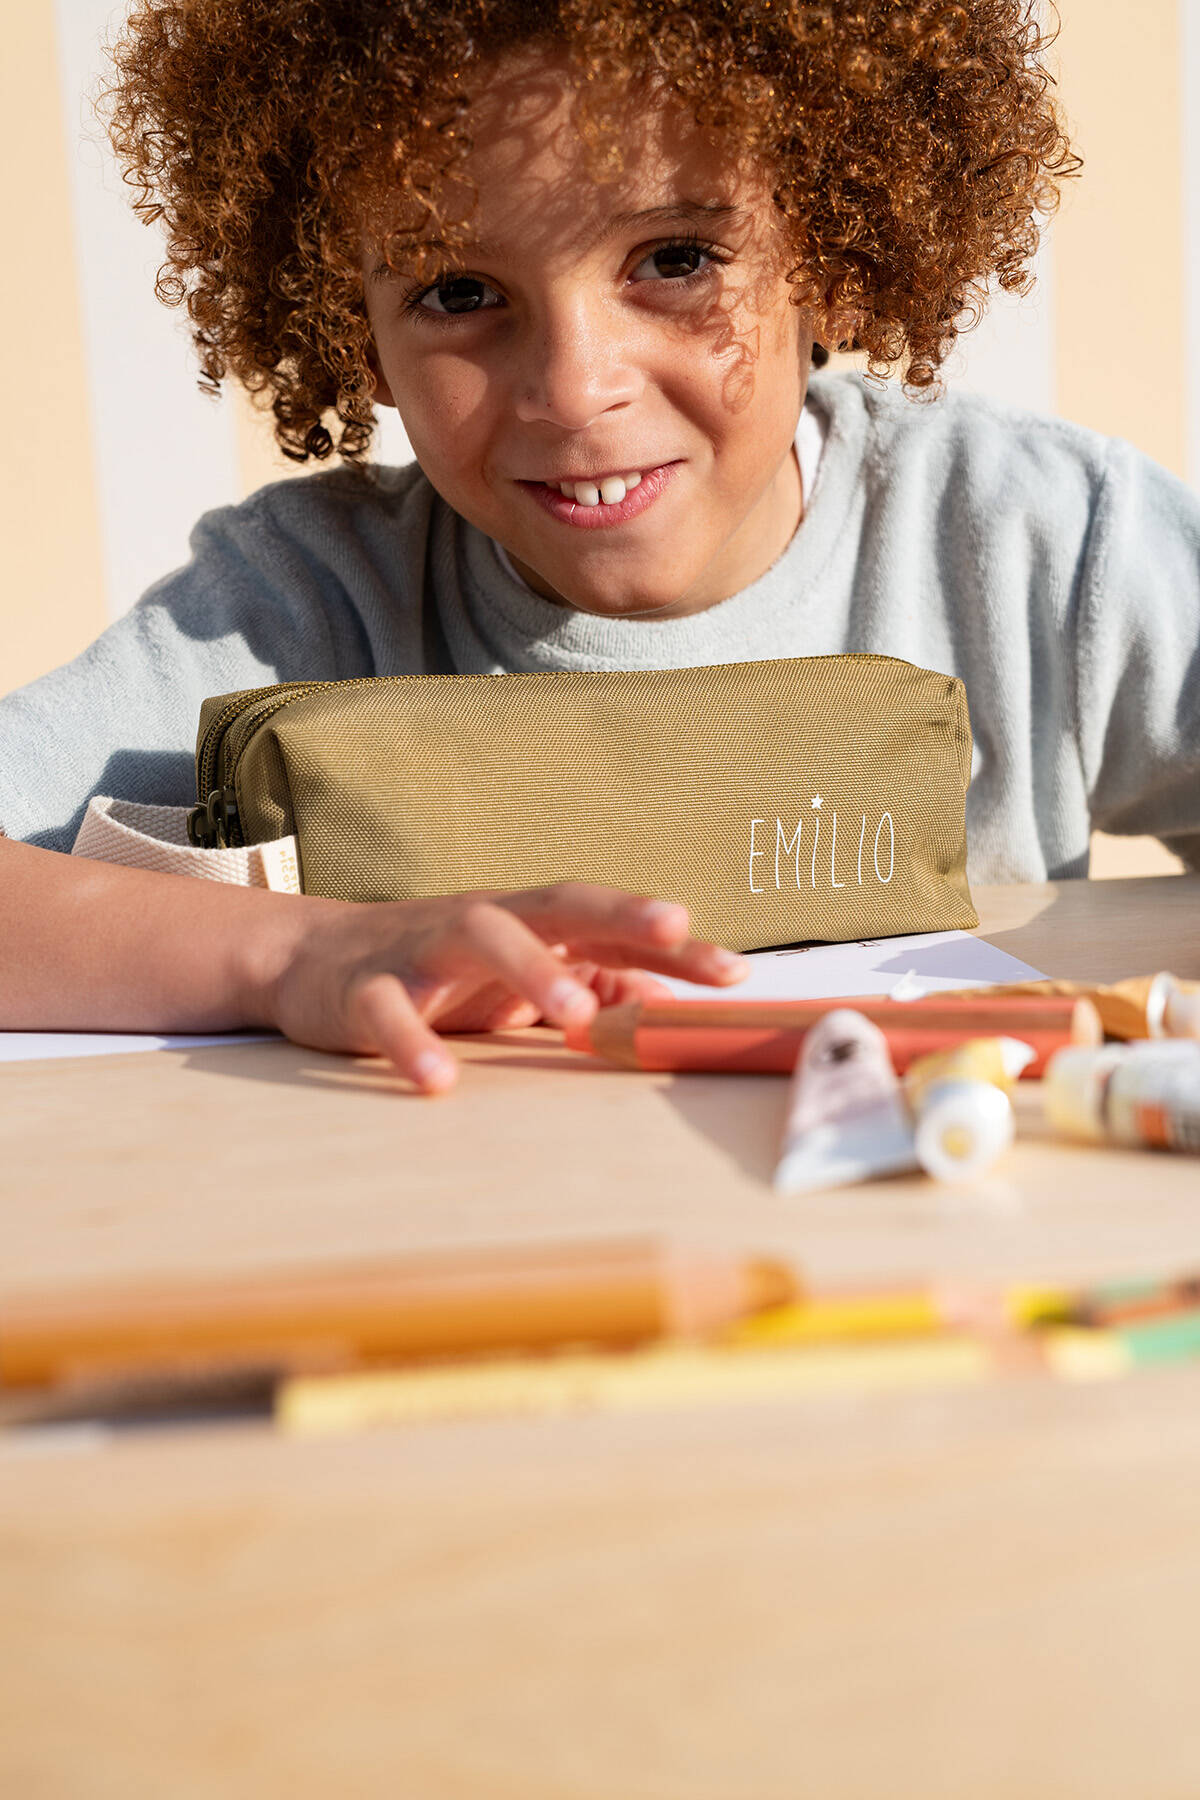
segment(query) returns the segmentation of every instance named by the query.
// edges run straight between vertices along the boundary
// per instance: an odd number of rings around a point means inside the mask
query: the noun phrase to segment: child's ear
[[[830,353],[847,350],[853,347],[861,321],[861,315],[852,308],[832,308],[815,322],[814,331],[817,342]]]

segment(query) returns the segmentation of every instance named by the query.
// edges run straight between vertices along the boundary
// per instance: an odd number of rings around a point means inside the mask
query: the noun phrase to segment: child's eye
[[[666,276],[673,285],[686,285],[705,278],[710,274],[712,266],[721,266],[727,259],[716,255],[714,246],[704,243],[693,236],[658,246],[633,271],[638,278],[648,265],[653,265],[654,273]],[[709,266],[699,267],[702,258]]]
[[[481,297],[488,292],[495,294],[480,278],[466,275],[447,275],[432,285],[406,297],[403,304],[406,311],[429,313],[438,318],[461,316],[492,309],[495,302],[488,306]],[[432,300],[436,305],[426,304]]]
[[[504,303],[493,288],[479,277],[447,272],[435,282],[405,297],[403,305],[405,311],[443,320],[472,315]],[[708,279],[714,266],[722,266],[729,258],[718,255],[714,246],[690,236],[659,245],[643,258],[633,273],[639,280],[648,265],[652,265],[654,275],[665,277],[668,284],[677,287],[687,287]]]

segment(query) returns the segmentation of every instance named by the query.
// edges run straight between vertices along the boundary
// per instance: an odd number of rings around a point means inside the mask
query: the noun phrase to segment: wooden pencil
[[[814,1000],[672,1000],[636,1001],[601,1009],[587,1025],[566,1032],[567,1046],[625,1068],[663,1071],[792,1072],[806,1032],[833,1008],[850,1007],[884,1030],[895,1067],[901,1073],[919,1057],[973,1037],[1010,1036],[1028,1043],[1036,1054],[1023,1076],[1040,1076],[1050,1054],[1071,1044],[1099,1044],[1103,1035],[1096,1009],[1086,1000],[1055,997],[964,997],[952,992],[905,1003],[882,997],[823,998]]]
[[[339,1270],[281,1270],[245,1277],[0,1298],[0,1390],[175,1369],[193,1374],[224,1366],[337,1367],[585,1343],[617,1347],[712,1331],[757,1310],[795,1300],[801,1285],[791,1269],[776,1261],[634,1240],[449,1252]]]

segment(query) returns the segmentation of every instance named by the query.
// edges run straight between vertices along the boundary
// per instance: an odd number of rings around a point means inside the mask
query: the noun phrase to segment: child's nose
[[[552,316],[544,315],[525,340],[516,374],[516,412],[523,422],[545,421],[566,429],[581,429],[602,413],[636,398],[644,384],[633,346],[605,310],[579,299],[556,308]]]

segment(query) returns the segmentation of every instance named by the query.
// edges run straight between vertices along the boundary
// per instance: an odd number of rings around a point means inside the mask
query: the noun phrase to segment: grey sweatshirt
[[[193,748],[200,703],[208,695],[277,681],[427,672],[674,667],[859,650],[890,654],[963,678],[977,747],[967,808],[970,877],[976,881],[1032,881],[1086,874],[1090,828],[1156,835],[1200,868],[1200,498],[1122,439],[954,392],[930,405],[829,372],[812,377],[808,402],[826,428],[819,477],[795,536],[773,566],[749,588],[700,614],[677,620],[605,620],[546,602],[521,583],[494,543],[451,510],[415,465],[382,471],[373,483],[342,469],[268,486],[240,505],[205,514],[191,536],[192,561],[161,581],[75,661],[0,701],[0,827],[9,835],[66,851],[91,793],[183,806],[193,801]]]

